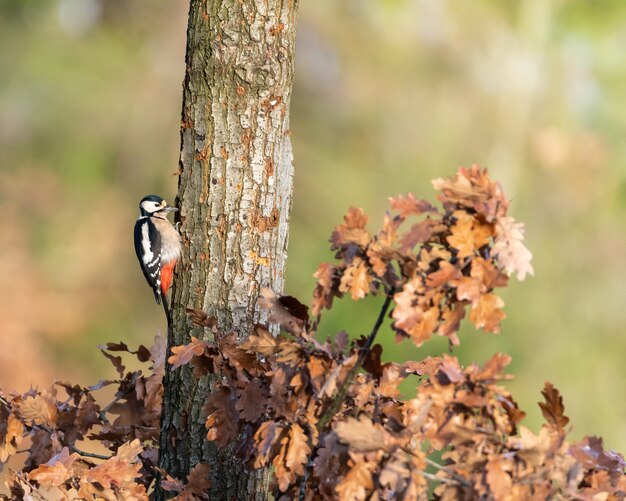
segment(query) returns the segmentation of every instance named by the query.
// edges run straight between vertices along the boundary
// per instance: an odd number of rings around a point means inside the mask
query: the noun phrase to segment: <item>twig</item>
[[[423,471],[420,470],[419,473],[422,476],[431,480],[453,485],[460,485],[462,484],[458,481],[454,479],[450,479],[445,477],[439,477],[430,473]]]
[[[94,453],[92,453],[79,449],[73,445],[65,443],[64,444],[64,441],[61,442],[73,451],[81,456],[86,457],[103,460],[107,460],[111,458],[113,456],[107,456]]]
[[[321,417],[317,424],[317,428],[320,432],[328,425],[339,410],[347,394],[349,387],[358,371],[362,366],[369,352],[377,334],[384,320],[392,300],[395,289],[391,289],[387,294],[380,312],[371,332],[363,346],[360,350],[359,355],[355,364],[350,370],[332,401],[327,409]]]

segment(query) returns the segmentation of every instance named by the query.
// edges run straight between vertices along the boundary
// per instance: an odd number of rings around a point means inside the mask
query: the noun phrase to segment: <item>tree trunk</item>
[[[200,308],[218,318],[220,330],[235,330],[240,337],[246,336],[253,323],[266,320],[255,304],[262,286],[282,292],[287,249],[288,227],[291,205],[293,168],[289,129],[289,107],[293,77],[297,0],[190,0],[181,132],[180,174],[177,201],[180,212],[180,230],[183,242],[183,254],[177,267],[172,294],[172,326],[168,338],[168,347],[187,343],[191,335],[206,337],[186,318],[185,307]],[[184,479],[195,464],[205,462],[211,465],[211,499],[267,499],[267,472],[249,472],[237,460],[232,450],[220,452],[207,440],[202,406],[216,379],[208,378],[197,379],[187,367],[172,371],[166,370],[160,449],[160,467],[174,477]],[[164,494],[158,491],[156,499],[164,499]]]

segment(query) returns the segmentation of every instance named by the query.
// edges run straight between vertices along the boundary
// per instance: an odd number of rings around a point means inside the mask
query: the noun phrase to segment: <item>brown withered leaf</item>
[[[380,379],[378,387],[378,393],[380,396],[392,398],[397,398],[400,393],[398,387],[404,380],[402,366],[395,364],[387,363],[382,371],[382,376]]]
[[[507,316],[501,309],[504,305],[504,301],[498,296],[492,293],[488,293],[481,296],[474,306],[472,306],[469,317],[470,321],[478,328],[482,328],[487,332],[496,333],[500,333],[500,322]]]
[[[203,412],[207,415],[206,426],[208,430],[207,439],[216,442],[220,448],[224,447],[231,441],[237,437],[239,428],[239,413],[236,409],[235,404],[235,398],[229,387],[222,386],[209,395],[203,408]]]
[[[437,331],[440,335],[449,337],[450,343],[455,346],[459,344],[459,340],[456,334],[460,327],[460,322],[464,317],[466,312],[465,311],[466,302],[457,302],[452,309],[447,308],[442,311],[441,316],[442,321]]]
[[[186,307],[185,311],[187,315],[190,319],[194,325],[201,327],[206,327],[212,329],[217,327],[217,317],[210,315],[201,309],[187,308]]]
[[[9,457],[15,454],[23,439],[24,431],[24,425],[16,416],[11,413],[0,421],[0,463],[5,463]],[[3,409],[3,418],[7,412]]]
[[[101,348],[101,353],[109,360],[110,360],[113,365],[121,378],[124,378],[125,366],[122,364],[122,360],[121,356],[115,356],[109,353],[103,348]]]
[[[277,341],[271,333],[264,325],[256,324],[253,328],[253,332],[241,345],[242,349],[255,352],[269,357],[275,353],[277,346]]]
[[[261,291],[258,302],[259,306],[270,311],[269,322],[279,324],[284,330],[295,335],[305,332],[308,319],[308,309],[293,297],[287,296],[284,299],[274,293],[271,289],[264,287]]]
[[[314,389],[318,392],[320,391],[323,385],[325,380],[325,376],[328,370],[327,364],[321,359],[317,357],[312,356],[307,363],[307,367],[309,372],[310,381]]]
[[[467,300],[473,304],[477,303],[482,294],[486,293],[487,288],[481,281],[471,277],[463,276],[462,278],[452,281],[451,284],[456,287],[456,295],[458,300],[461,301]]]
[[[319,315],[324,308],[330,309],[332,305],[335,289],[338,285],[338,280],[335,279],[335,273],[338,268],[328,263],[321,263],[313,276],[318,280],[314,292],[314,298],[312,306],[312,315]]]
[[[367,215],[364,213],[363,209],[351,207],[348,212],[344,217],[345,224],[337,226],[331,236],[332,249],[340,249],[343,245],[350,244],[354,244],[360,247],[365,248],[371,239],[371,237],[365,229],[368,219]]]
[[[81,434],[83,434],[91,429],[95,425],[100,424],[100,418],[99,414],[100,410],[100,406],[96,403],[95,399],[91,394],[87,394],[84,401],[81,404],[76,414],[76,418],[75,422]]]
[[[434,306],[423,312],[421,320],[412,327],[407,332],[415,345],[419,347],[425,342],[429,340],[437,327],[438,320],[440,313],[438,306]]]
[[[378,480],[382,486],[388,488],[390,499],[395,498],[405,489],[410,478],[410,473],[405,460],[401,451],[395,451],[391,458],[387,462],[381,472]]]
[[[498,270],[492,261],[488,261],[481,257],[475,256],[472,260],[470,276],[481,282],[487,289],[491,289],[495,287],[503,287],[507,285],[509,278]]]
[[[289,440],[289,444],[285,458],[285,464],[290,470],[298,475],[304,475],[304,466],[306,463],[311,452],[311,449],[308,443],[308,438],[304,431],[297,423],[293,423],[290,427],[288,432]]]
[[[572,444],[569,449],[569,453],[587,469],[592,469],[605,470],[612,474],[617,474],[623,477],[626,464],[622,455],[613,451],[605,451],[603,445],[603,439],[598,437],[588,436],[583,438],[580,442]]]
[[[346,267],[340,280],[339,291],[343,293],[350,292],[352,299],[356,301],[365,297],[370,291],[370,285],[373,278],[369,273],[369,269],[366,262],[359,257],[355,257],[351,264]]]
[[[512,358],[508,354],[496,353],[481,367],[474,365],[470,366],[466,371],[466,375],[467,373],[473,381],[481,381],[489,383],[501,379],[506,378],[504,371],[505,367],[510,364]]]
[[[506,366],[508,366],[512,360],[512,358],[509,354],[496,353],[485,363],[481,369],[476,372],[476,374],[471,378],[476,381],[492,381],[504,378],[505,377],[503,373]]]
[[[491,223],[499,217],[505,215],[509,204],[499,183],[492,181],[489,177],[486,169],[482,170],[476,165],[469,168],[460,167],[453,179],[447,179],[439,178],[432,181],[434,189],[441,192],[437,197],[446,208],[456,207],[460,206],[472,209],[483,215],[487,222]]]
[[[268,391],[262,384],[258,378],[253,378],[244,388],[237,390],[238,398],[235,408],[239,411],[242,419],[251,422],[255,422],[261,417],[265,410],[268,400],[269,395]]]
[[[43,425],[51,429],[55,428],[58,415],[57,401],[54,395],[46,390],[44,390],[34,396],[29,396],[19,402],[15,410],[16,415],[24,421],[28,425]]]
[[[84,472],[81,478],[81,484],[98,484],[105,489],[110,489],[112,485],[119,486],[124,486],[124,484],[132,484],[139,475],[141,464],[138,460],[138,455],[143,450],[139,440],[136,439],[131,442],[122,445],[118,450],[117,454],[98,465]]]
[[[269,461],[272,450],[277,441],[282,437],[283,428],[277,425],[276,421],[270,420],[262,423],[259,427],[254,436],[256,455],[254,465],[255,468],[259,468],[266,465]]]
[[[358,419],[349,417],[342,421],[339,421],[334,424],[333,429],[337,435],[340,441],[349,445],[351,450],[358,452],[368,452],[386,448],[388,444],[392,442],[392,438],[380,424],[373,422],[370,418],[363,414],[361,414]]]
[[[171,483],[162,482],[161,485],[166,490],[173,490],[179,493],[171,501],[196,501],[209,499],[209,490],[211,483],[209,478],[210,466],[205,463],[197,463],[187,477],[187,483],[184,485],[179,481],[172,479]]]
[[[382,352],[383,350],[382,345],[376,344],[368,350],[362,365],[363,369],[371,374],[378,379],[382,376],[383,372],[383,367],[381,361]]]
[[[492,459],[487,463],[486,468],[487,473],[486,477],[491,492],[495,501],[504,501],[510,499],[511,488],[513,483],[510,475],[503,468],[504,461],[500,459]]]
[[[61,452],[52,457],[49,461],[35,469],[29,473],[29,478],[36,481],[42,486],[55,487],[61,486],[71,479],[74,474],[74,462],[80,458],[79,454],[75,453],[70,454],[68,448],[64,447]]]
[[[396,305],[391,315],[395,321],[394,326],[407,332],[415,325],[423,319],[423,311],[417,303],[419,297],[425,290],[420,278],[414,278],[403,286],[402,290],[396,293],[393,298]]]
[[[389,196],[389,201],[392,209],[400,214],[401,216],[406,217],[414,215],[420,215],[427,212],[432,213],[436,212],[436,210],[427,200],[416,199],[412,193],[410,193],[405,197],[401,194],[394,198]]]
[[[541,393],[544,396],[545,402],[540,402],[539,405],[542,411],[544,417],[549,424],[560,433],[564,433],[564,428],[569,422],[569,418],[564,415],[564,407],[562,397],[557,389],[549,382],[545,382],[544,388]]]
[[[460,259],[474,255],[474,253],[478,248],[473,229],[474,222],[474,218],[466,212],[462,211],[456,211],[454,214],[457,219],[457,221],[451,229],[451,235],[447,237],[447,240],[450,245],[458,251],[458,256]]]
[[[427,278],[427,283],[428,287],[435,288],[440,287],[448,283],[453,283],[463,277],[458,268],[447,261],[441,261],[439,264],[439,269],[429,274]]]
[[[439,366],[439,371],[444,374],[449,382],[454,384],[460,382],[464,377],[462,369],[457,358],[448,355],[444,355],[442,361]]]
[[[400,251],[405,253],[411,250],[419,243],[425,243],[429,241],[435,232],[444,227],[437,221],[426,218],[426,219],[412,225],[408,231],[403,235],[400,241]]]
[[[204,341],[192,336],[190,344],[172,347],[172,355],[168,358],[168,362],[172,365],[171,369],[173,370],[181,366],[189,363],[193,357],[203,355],[205,348],[210,347],[210,343]]]
[[[350,452],[351,459],[349,464],[350,470],[337,485],[335,489],[338,496],[338,501],[361,501],[365,500],[370,492],[374,488],[373,473],[377,467],[377,463],[373,461],[366,461],[363,455]]]

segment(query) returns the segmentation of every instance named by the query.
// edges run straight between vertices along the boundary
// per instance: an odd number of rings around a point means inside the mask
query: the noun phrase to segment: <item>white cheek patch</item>
[[[141,240],[143,251],[142,261],[146,264],[150,262],[153,259],[154,255],[152,251],[149,236],[149,228],[147,223],[142,225],[142,240]]]

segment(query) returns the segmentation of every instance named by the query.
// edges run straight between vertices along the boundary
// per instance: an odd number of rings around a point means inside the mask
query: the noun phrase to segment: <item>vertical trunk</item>
[[[181,146],[178,200],[184,249],[181,261],[177,267],[172,297],[172,326],[168,342],[170,346],[188,342],[190,333],[202,338],[203,332],[195,332],[185,314],[185,307],[201,308],[218,318],[220,329],[231,329],[244,336],[254,322],[264,321],[255,305],[260,289],[267,286],[276,291],[282,291],[292,191],[292,154],[289,135],[289,106],[293,76],[297,0],[191,0],[189,17],[181,131]],[[248,472],[236,459],[232,451],[218,452],[206,439],[202,406],[214,381],[210,378],[196,379],[188,368],[166,372],[161,438],[160,467],[175,477],[183,478],[197,462],[205,462],[211,465],[212,488],[211,499],[266,499],[267,475],[263,472]]]

